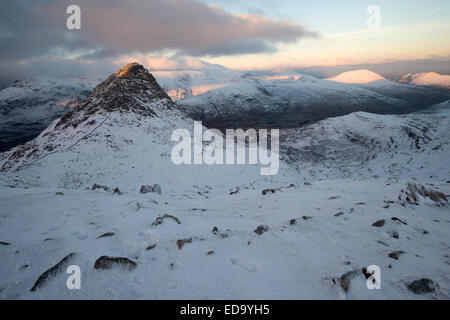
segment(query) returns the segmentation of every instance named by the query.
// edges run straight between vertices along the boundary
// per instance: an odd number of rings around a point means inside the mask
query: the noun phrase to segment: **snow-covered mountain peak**
[[[185,129],[192,132],[193,120],[183,115],[148,71],[136,65],[132,65],[114,74],[95,88],[93,92],[68,114],[55,121],[36,138],[7,152],[0,154],[0,175],[14,172],[32,185],[47,186],[58,185],[67,188],[90,188],[95,184],[120,187],[121,191],[134,192],[144,184],[157,183],[167,192],[192,192],[193,188],[217,186],[217,193],[228,194],[230,189],[247,184],[254,181],[273,182],[272,178],[261,177],[259,165],[222,166],[198,165],[194,167],[190,165],[178,165],[172,162],[171,153],[173,145],[172,134],[176,129]],[[279,178],[285,174],[285,170],[292,171],[281,163]]]
[[[417,73],[415,74],[409,73],[403,76],[398,82],[403,84],[407,84],[423,86],[439,87],[442,88],[450,89],[450,75],[442,75],[438,73],[434,72],[426,72],[422,73]]]
[[[79,105],[61,119],[56,127],[70,123],[74,126],[74,121],[84,120],[92,114],[117,111],[124,112],[132,112],[146,116],[153,116],[155,112],[154,108],[171,109],[174,105],[171,99],[159,85],[151,73],[138,63],[131,63],[118,70],[95,88],[91,94]]]
[[[329,80],[342,83],[351,84],[363,84],[372,82],[380,80],[385,80],[385,78],[378,74],[368,70],[364,69],[363,70],[359,70],[346,72],[342,73],[335,77],[328,78],[327,80]]]

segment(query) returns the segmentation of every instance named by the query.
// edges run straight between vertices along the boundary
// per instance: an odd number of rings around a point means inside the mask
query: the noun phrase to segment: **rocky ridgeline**
[[[98,112],[112,112],[116,111],[125,112],[134,112],[146,116],[150,116],[154,115],[154,111],[145,104],[150,103],[156,100],[166,100],[165,107],[172,108],[174,104],[152,75],[141,65],[137,63],[132,63],[123,67],[100,84],[94,89],[90,96],[83,100],[80,105],[75,108],[69,113],[63,116],[55,128],[66,127],[70,125],[76,126],[78,122],[84,121],[91,115]],[[80,112],[85,116],[80,118]]]
[[[146,119],[154,117],[158,111],[172,110],[171,114],[177,113],[174,103],[157,82],[150,72],[138,63],[132,63],[125,66],[110,76],[96,87],[91,94],[80,102],[74,109],[52,124],[35,139],[6,153],[0,155],[0,171],[18,170],[28,166],[48,155],[67,150],[89,136],[114,114],[116,119],[122,116],[117,117],[117,113],[123,114],[136,115],[136,120],[131,122],[137,127],[139,119]],[[181,115],[175,115],[181,120]]]

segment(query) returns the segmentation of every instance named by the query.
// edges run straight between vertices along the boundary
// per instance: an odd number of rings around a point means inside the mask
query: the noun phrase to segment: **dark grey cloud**
[[[234,15],[218,7],[209,5],[192,0],[130,0],[126,1],[112,0],[64,1],[37,0],[33,1],[13,0],[3,0],[1,4],[0,19],[0,60],[15,60],[64,52],[85,52],[84,57],[106,57],[140,52],[144,53],[167,49],[177,50],[181,54],[200,56],[207,55],[211,56],[265,52],[273,52],[275,42],[293,42],[303,37],[313,37],[317,35],[294,22],[276,21],[256,15]],[[82,29],[78,31],[66,30],[66,7],[70,4],[79,4],[82,15]]]
[[[204,47],[199,47],[192,49],[184,49],[181,53],[191,56],[210,56],[231,55],[235,55],[244,53],[248,54],[255,53],[273,53],[277,51],[275,46],[265,41],[257,40],[250,40],[246,41],[238,42],[233,41],[226,43],[226,42]]]
[[[110,62],[115,58],[124,55],[146,54],[171,51],[176,52],[176,56],[212,56],[275,52],[275,44],[293,42],[305,37],[316,37],[317,34],[296,23],[285,21],[277,21],[257,15],[236,15],[226,11],[220,7],[206,4],[195,0],[84,0],[80,1],[70,0],[1,0],[0,5],[0,86],[17,78],[39,74],[61,74],[82,72],[98,68],[86,64],[86,59],[101,64],[108,73],[114,65]],[[81,30],[67,30],[66,25],[66,7],[75,3],[81,7]]]

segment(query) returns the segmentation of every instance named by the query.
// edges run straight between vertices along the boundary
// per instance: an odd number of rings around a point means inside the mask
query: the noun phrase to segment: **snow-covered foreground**
[[[260,188],[244,189],[235,194],[225,194],[207,198],[202,195],[193,197],[140,194],[132,192],[118,195],[102,191],[79,191],[55,189],[22,189],[1,187],[0,232],[2,241],[11,245],[0,245],[2,260],[1,265],[0,297],[4,299],[88,298],[213,299],[362,299],[399,299],[448,298],[450,285],[449,246],[449,208],[423,201],[418,205],[402,206],[397,197],[404,187],[404,181],[395,182],[377,179],[363,181],[353,180],[318,181],[308,185],[297,185],[263,194]],[[82,290],[67,290],[66,285],[67,275],[62,271],[35,292],[29,290],[41,274],[70,253],[77,253],[69,263],[78,265],[82,271]],[[137,268],[130,270],[120,267],[109,270],[96,270],[93,263],[103,255],[114,257],[126,257],[137,263]],[[368,290],[361,268],[376,264],[381,268],[381,290]],[[423,278],[432,279],[438,286],[435,292],[419,296],[407,289],[407,284]],[[347,292],[342,289],[340,277],[350,271],[356,271]],[[160,225],[152,225],[156,218],[165,214],[179,218],[179,223],[166,217]],[[450,194],[450,184],[440,184],[433,187]],[[259,235],[254,231],[262,224],[269,230]],[[180,249],[176,240],[192,239]],[[382,219],[386,221],[382,227],[374,227],[373,223]],[[397,260],[387,255],[401,250]],[[110,231],[113,235],[97,238]]]

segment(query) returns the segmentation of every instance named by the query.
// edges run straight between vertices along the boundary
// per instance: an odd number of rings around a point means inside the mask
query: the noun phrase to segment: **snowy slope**
[[[398,81],[399,83],[416,85],[419,86],[426,86],[442,88],[446,89],[450,89],[450,75],[443,75],[433,72],[426,73],[422,73],[412,74],[410,73],[405,75]]]
[[[210,90],[227,86],[239,83],[243,73],[239,71],[231,70],[220,66],[207,64],[202,69],[196,70],[164,71],[158,71],[152,72],[158,82],[171,98],[174,101],[201,94]]]
[[[282,130],[281,148],[283,161],[278,176],[261,177],[257,166],[174,166],[170,160],[170,134],[173,128],[192,128],[192,120],[185,118],[148,73],[140,68],[128,67],[109,78],[73,111],[61,120],[57,120],[36,139],[1,155],[0,190],[0,299],[92,299],[96,298],[159,299],[448,299],[450,294],[448,202],[440,198],[430,199],[439,193],[450,196],[449,145],[449,104],[441,104],[421,113],[406,115],[378,115],[361,112],[324,120],[301,128]],[[374,264],[381,268],[382,290],[367,290],[363,269]],[[70,264],[78,265],[82,270],[81,290],[67,290],[65,268]],[[104,270],[95,268],[95,263],[101,256],[122,257],[134,262]],[[35,291],[29,291],[40,276],[66,256],[70,260]],[[161,184],[162,193],[139,194],[140,185]],[[421,279],[429,279],[425,292],[414,291]],[[109,190],[90,190],[93,183],[109,186]],[[418,184],[413,198],[408,182]],[[113,187],[119,187],[121,194],[113,194]]]
[[[385,78],[378,74],[370,71],[368,70],[358,70],[354,71],[351,71],[342,73],[334,77],[328,78],[327,80],[343,83],[350,84],[363,84],[377,81],[381,80],[385,80]]]
[[[445,180],[449,173],[448,159],[450,146],[450,134],[448,129],[450,125],[450,109],[447,104],[438,105],[429,109],[406,115],[382,115],[360,112],[341,117],[327,119],[306,127],[283,130],[281,134],[282,153],[286,155],[286,160],[294,166],[301,172],[307,170],[317,178],[325,179],[336,178],[389,177],[395,179],[407,179],[412,177],[419,179],[435,178],[440,177]]]
[[[13,146],[27,141],[36,136],[54,120],[67,112],[91,92],[93,87],[98,83],[97,80],[86,78],[71,78],[41,77],[21,81],[17,81],[11,86],[0,91],[0,151],[4,151]]]

